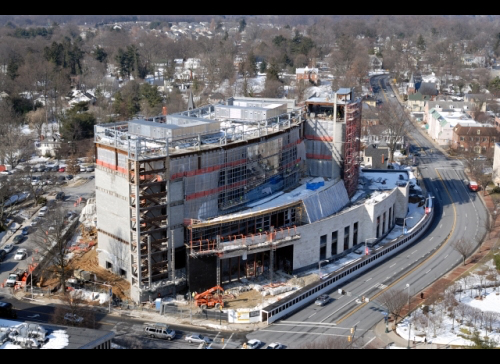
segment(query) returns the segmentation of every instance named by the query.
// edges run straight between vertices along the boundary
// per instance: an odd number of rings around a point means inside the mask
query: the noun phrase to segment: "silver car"
[[[195,334],[186,335],[185,340],[189,342],[190,343],[201,343],[210,344],[214,341],[213,340],[207,337],[200,334],[195,333]]]

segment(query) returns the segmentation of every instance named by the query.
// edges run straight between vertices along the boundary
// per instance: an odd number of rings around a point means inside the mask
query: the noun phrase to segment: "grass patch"
[[[466,335],[470,335],[472,334],[468,329],[464,328],[460,328],[460,330],[459,331],[464,334]]]

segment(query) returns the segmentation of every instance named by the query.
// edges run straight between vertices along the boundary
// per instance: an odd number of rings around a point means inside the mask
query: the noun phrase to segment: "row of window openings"
[[[340,279],[377,259],[405,243],[413,236],[408,236],[403,240],[394,245],[388,249],[383,251],[354,267],[345,272],[342,273],[338,276],[333,277],[333,278],[310,291],[307,292],[302,296],[289,302],[283,306],[280,307],[275,310],[277,312],[271,312],[270,316],[275,313],[278,313],[286,309],[300,301],[319,291],[330,285]],[[415,233],[415,234],[422,229],[420,227]]]
[[[482,138],[482,142],[487,142],[488,140],[488,138],[484,137]],[[478,142],[480,141],[480,137],[475,137],[475,141]],[[463,137],[460,137],[460,141],[465,141],[465,137],[461,136]],[[474,141],[474,137],[469,137],[469,141]],[[495,137],[492,137],[491,140],[491,142],[495,142]]]
[[[377,217],[377,223],[376,238],[378,239],[380,236],[380,217],[382,216],[383,219],[382,230],[381,232],[383,236],[386,232],[386,211],[381,216]],[[331,249],[332,255],[337,254],[338,231],[334,231],[336,232],[332,232],[332,251]],[[350,227],[348,226],[344,228],[344,251],[349,249]],[[352,246],[358,245],[358,222],[355,222],[353,228],[353,242]],[[389,223],[388,230],[394,223],[393,208],[391,207],[389,210]],[[320,238],[320,247],[326,246],[327,240],[327,235],[322,235]],[[320,252],[320,259],[326,259],[326,252]]]

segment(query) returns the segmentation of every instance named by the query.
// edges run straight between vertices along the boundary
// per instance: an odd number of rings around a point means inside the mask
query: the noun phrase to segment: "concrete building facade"
[[[99,264],[130,280],[133,301],[142,301],[173,293],[184,288],[199,292],[225,282],[281,270],[291,273],[316,265],[320,259],[342,256],[369,238],[381,239],[394,225],[395,219],[405,217],[408,205],[408,172],[400,171],[401,186],[389,186],[371,198],[371,192],[364,192],[365,198],[360,200],[357,193],[359,178],[359,147],[361,103],[349,89],[342,89],[326,98],[312,98],[302,107],[295,106],[295,100],[247,98],[232,98],[221,104],[205,106],[154,120],[136,120],[95,126],[96,170],[96,197]]]

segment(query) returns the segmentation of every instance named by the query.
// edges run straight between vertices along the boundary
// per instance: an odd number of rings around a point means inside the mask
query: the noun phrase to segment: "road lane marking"
[[[293,335],[294,334],[300,334],[313,335],[320,336],[318,335],[325,336],[330,336],[341,337],[345,337],[345,335],[334,334],[320,333],[303,332],[299,331],[287,331],[269,330],[263,329],[262,331],[278,333],[289,334]]]
[[[429,241],[433,241],[431,240],[435,237],[431,237]]]
[[[397,264],[395,263],[388,268],[391,268]]]
[[[315,315],[316,315],[317,312],[314,313],[308,317],[308,319]]]
[[[225,349],[227,345],[231,339],[234,334],[233,332],[231,335],[225,343],[222,349]]]
[[[440,224],[439,228],[441,229],[442,228],[442,224]]]
[[[432,269],[433,268],[429,269],[426,273],[425,271],[425,274],[428,274]]]
[[[371,276],[370,278],[365,281],[366,282],[370,281],[372,278]]]

